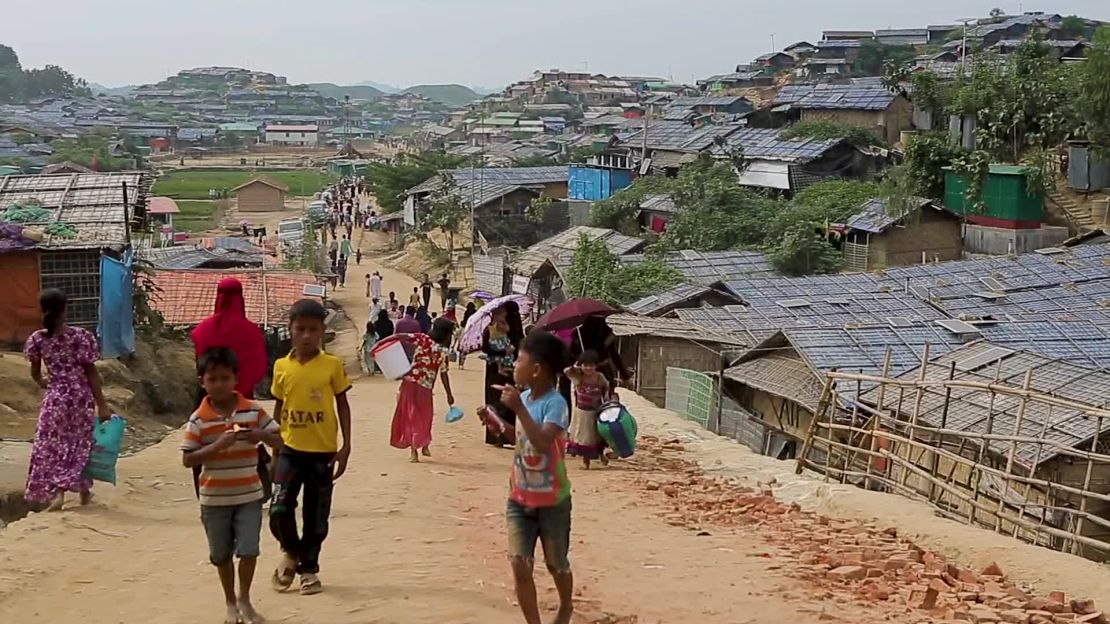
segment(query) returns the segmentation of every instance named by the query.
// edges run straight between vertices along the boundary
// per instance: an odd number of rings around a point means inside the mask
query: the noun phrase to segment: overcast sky
[[[778,48],[798,40],[815,40],[822,29],[865,29],[922,26],[987,14],[993,6],[1012,12],[1038,10],[1110,20],[1110,0],[1059,0],[1044,3],[965,0],[776,0],[316,0],[53,0],[3,0],[0,42],[15,48],[25,67],[59,64],[82,78],[109,86],[155,82],[184,68],[211,65],[243,66],[286,76],[293,82],[330,82],[347,84],[370,80],[398,85],[453,82],[499,88],[540,68],[582,69],[609,74],[661,75],[681,82],[725,71],[771,49],[773,34]]]

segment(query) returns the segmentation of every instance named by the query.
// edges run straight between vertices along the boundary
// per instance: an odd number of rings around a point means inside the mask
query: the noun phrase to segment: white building
[[[273,145],[295,146],[302,147],[317,147],[319,139],[319,127],[315,125],[267,125],[264,130],[266,143]]]

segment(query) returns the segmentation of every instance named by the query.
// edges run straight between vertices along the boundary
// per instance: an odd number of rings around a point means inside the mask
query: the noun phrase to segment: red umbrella
[[[620,311],[604,303],[592,299],[580,298],[565,302],[555,307],[542,316],[533,326],[534,328],[549,331],[555,331],[573,328],[581,325],[588,319],[594,317],[607,317]]]

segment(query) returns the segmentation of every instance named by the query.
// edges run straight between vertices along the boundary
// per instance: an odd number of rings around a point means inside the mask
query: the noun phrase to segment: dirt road
[[[327,590],[316,597],[273,593],[267,575],[280,554],[270,535],[264,535],[264,553],[255,594],[258,608],[272,622],[311,622],[315,624],[448,623],[512,624],[521,621],[512,597],[503,518],[507,488],[509,453],[484,447],[472,410],[481,399],[481,377],[476,360],[466,371],[452,371],[457,397],[469,416],[453,426],[437,420],[432,460],[410,465],[406,452],[390,448],[387,439],[397,384],[377,378],[357,380],[350,396],[354,417],[354,451],[348,474],[337,484],[330,537],[324,547],[321,576]],[[574,489],[572,555],[579,591],[577,624],[685,623],[732,624],[767,622],[918,622],[930,619],[905,607],[883,608],[800,581],[784,563],[791,545],[753,526],[698,530],[672,518],[676,507],[657,486],[644,487],[644,481],[674,479],[678,464],[648,458],[588,472],[572,464],[570,474]],[[109,623],[154,622],[169,624],[221,621],[223,611],[215,575],[206,560],[206,546],[187,471],[179,463],[180,433],[120,463],[120,486],[98,488],[98,502],[89,508],[34,515],[0,532],[0,621]],[[383,269],[386,291],[411,287],[411,280],[396,271],[366,261],[352,268],[350,286],[334,295],[360,328],[366,321],[365,272]],[[544,608],[554,608],[554,590],[542,566],[538,574]],[[446,408],[437,388],[437,407]]]

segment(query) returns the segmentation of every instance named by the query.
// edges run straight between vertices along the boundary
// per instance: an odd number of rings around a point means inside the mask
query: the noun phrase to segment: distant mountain
[[[482,97],[469,87],[456,84],[448,84],[446,85],[418,85],[410,87],[404,90],[405,93],[413,93],[450,106],[462,106]]]
[[[370,81],[364,81],[356,84],[372,87],[386,94],[393,94],[402,92],[401,88],[392,85]]]
[[[487,96],[492,94],[501,92],[503,90],[499,88],[484,87],[486,86],[471,85],[470,87],[474,92],[480,96]]]
[[[360,85],[356,85],[342,86],[331,83],[309,83],[307,86],[318,92],[323,96],[333,98],[337,100],[342,100],[345,95],[349,95],[354,100],[375,100],[383,96],[385,92],[373,86],[364,84]]]
[[[88,86],[93,93],[97,95],[103,95],[124,97],[128,97],[138,87],[135,85],[127,85],[119,87],[108,87],[95,83],[89,83]]]

